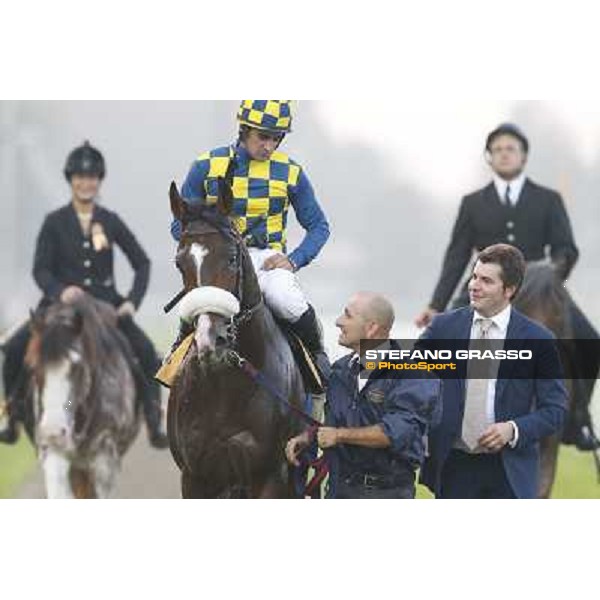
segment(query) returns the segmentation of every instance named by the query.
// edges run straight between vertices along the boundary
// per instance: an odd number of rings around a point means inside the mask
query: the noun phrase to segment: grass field
[[[553,498],[562,499],[600,499],[600,484],[597,482],[593,457],[589,454],[580,453],[570,447],[562,447],[560,456],[558,477],[554,489]],[[35,455],[28,441],[24,438],[14,447],[0,445],[0,499],[13,497],[19,487],[34,469],[36,460]],[[418,488],[418,498],[423,499],[431,498],[431,494],[423,487]]]
[[[557,478],[553,492],[553,498],[562,499],[596,499],[600,498],[600,486],[596,474],[596,469],[593,457],[591,453],[581,453],[571,447],[562,447],[559,460],[559,465]]]
[[[0,444],[0,498],[8,498],[13,497],[19,487],[30,473],[34,470],[36,462],[35,454],[32,447],[26,438],[23,435],[20,441],[16,446],[8,446]]]
[[[563,446],[560,451],[558,472],[552,495],[552,499],[600,499],[600,484],[597,480],[593,456],[589,453],[580,453],[572,447]],[[417,497],[421,499],[429,499],[433,497],[426,488],[419,486]]]

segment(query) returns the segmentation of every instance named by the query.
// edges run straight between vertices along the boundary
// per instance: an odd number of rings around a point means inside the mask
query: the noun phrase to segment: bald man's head
[[[360,291],[355,294],[355,297],[358,302],[360,313],[365,320],[377,323],[379,327],[389,333],[393,325],[395,319],[394,310],[391,304],[383,295],[367,291]]]
[[[357,350],[361,339],[388,339],[395,319],[393,307],[385,297],[377,293],[366,291],[362,291],[354,294],[345,308],[343,314],[336,320],[336,326],[341,330],[339,341],[341,345]]]

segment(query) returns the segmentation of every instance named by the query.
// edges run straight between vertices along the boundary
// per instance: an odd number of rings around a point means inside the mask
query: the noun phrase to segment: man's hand
[[[76,286],[67,286],[62,292],[60,296],[60,301],[66,304],[70,304],[73,303],[83,296],[85,292],[80,288]]]
[[[323,449],[334,447],[338,444],[340,440],[339,431],[337,428],[329,427],[322,427],[318,429],[317,436],[317,441],[320,448]]]
[[[428,326],[431,322],[434,316],[440,312],[432,308],[428,307],[428,308],[421,312],[415,319],[414,324],[419,328],[424,328]]]
[[[268,271],[279,268],[285,269],[293,272],[295,270],[293,265],[288,258],[288,257],[280,253],[267,258],[264,262],[262,266],[262,270]]]
[[[309,445],[309,437],[308,432],[306,432],[289,440],[285,449],[285,454],[289,463],[297,467],[300,466],[299,459],[300,453]]]
[[[496,423],[488,427],[481,436],[478,441],[480,447],[492,453],[496,453],[502,450],[508,443],[512,441],[515,434],[514,428],[512,424],[507,422]]]
[[[133,317],[136,311],[135,306],[131,301],[126,301],[118,307],[117,311],[118,317],[122,318],[127,317]]]

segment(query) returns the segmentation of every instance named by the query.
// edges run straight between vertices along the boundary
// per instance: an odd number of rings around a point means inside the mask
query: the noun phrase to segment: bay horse
[[[180,366],[170,393],[167,416],[168,430],[171,452],[181,472],[182,498],[282,498],[294,496],[293,479],[284,455],[285,442],[299,431],[300,423],[289,408],[275,400],[270,392],[241,370],[232,357],[240,356],[252,364],[278,393],[294,407],[302,407],[305,392],[302,377],[286,339],[263,300],[254,268],[244,242],[230,218],[233,200],[230,186],[220,178],[217,204],[188,204],[181,197],[174,182],[170,189],[170,205],[173,216],[182,222],[183,232],[176,256],[176,265],[182,275],[185,295],[179,305],[179,316],[191,325],[194,340]]]
[[[139,415],[136,406],[136,383],[129,345],[117,328],[117,316],[114,308],[86,294],[73,304],[55,303],[31,316],[32,335],[25,360],[31,376],[25,400],[25,429],[36,448],[43,471],[48,498],[108,498],[113,492],[122,457],[134,440],[139,429]]]
[[[570,296],[552,264],[541,261],[528,264],[523,283],[514,302],[514,306],[525,315],[547,327],[559,341],[559,350],[564,371],[565,382],[568,392],[568,423],[573,406],[574,387],[582,383],[573,377],[574,370],[573,366],[574,352],[568,341],[573,338],[569,314]],[[550,497],[556,474],[558,455],[563,433],[559,432],[551,436],[542,439],[540,443],[540,480],[538,497],[546,499]]]

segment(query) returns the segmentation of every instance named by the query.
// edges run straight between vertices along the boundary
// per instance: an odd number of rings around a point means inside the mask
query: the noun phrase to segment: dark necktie
[[[507,185],[504,198],[506,206],[510,208],[512,205],[510,194],[510,185]]]

